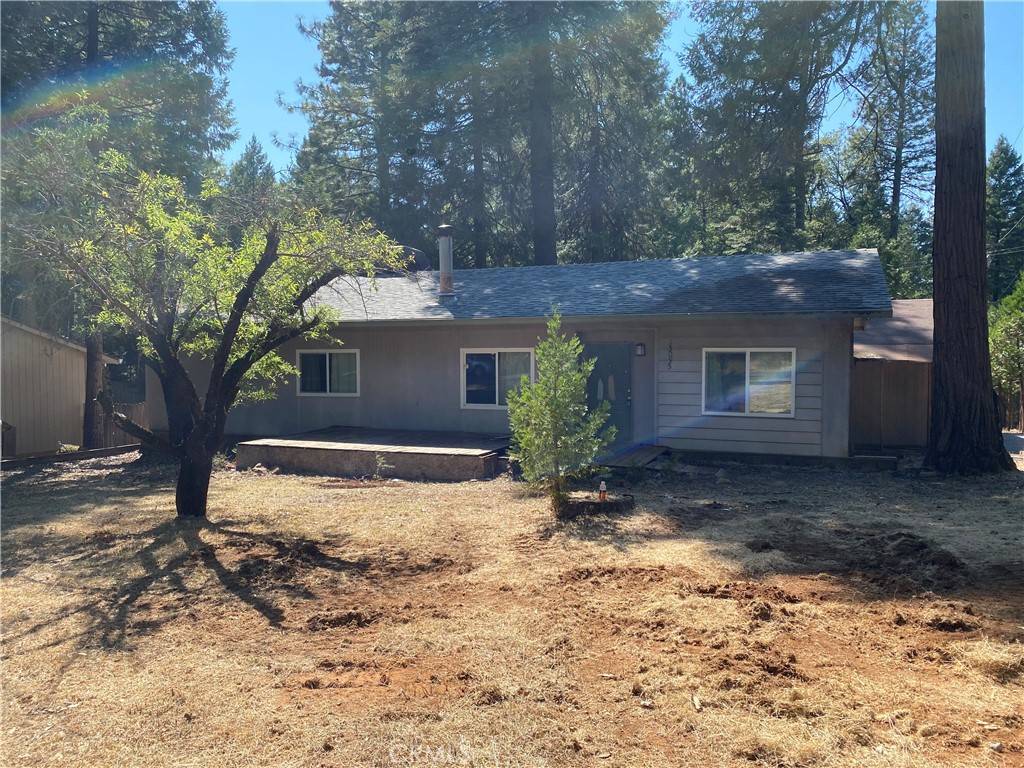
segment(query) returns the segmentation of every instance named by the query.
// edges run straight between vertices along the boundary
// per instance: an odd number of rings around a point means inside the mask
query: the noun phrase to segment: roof
[[[932,299],[892,300],[892,317],[871,320],[865,330],[854,332],[854,357],[858,359],[873,359],[893,361],[931,362],[933,353],[933,304]]]
[[[5,316],[0,316],[0,322],[21,330],[28,333],[42,338],[52,343],[54,343],[86,353],[86,348],[65,338],[46,332],[13,320]],[[103,352],[103,362],[106,364],[120,364],[121,360]]]
[[[565,318],[591,318],[633,316],[828,314],[870,317],[890,315],[890,296],[876,249],[613,262],[585,264],[458,270],[454,274],[456,302],[445,305],[438,304],[438,273],[429,271],[375,279],[376,291],[367,278],[341,279],[318,293],[315,300],[342,312],[342,322],[427,321],[539,318],[549,314],[554,305]]]

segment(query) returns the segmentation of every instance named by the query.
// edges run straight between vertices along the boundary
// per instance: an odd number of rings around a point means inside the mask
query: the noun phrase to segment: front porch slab
[[[240,471],[260,464],[267,467],[277,467],[285,471],[347,476],[378,476],[417,480],[455,481],[493,477],[497,473],[499,455],[509,446],[510,437],[467,433],[332,427],[324,430],[279,438],[266,438],[242,442],[237,445],[236,466]]]

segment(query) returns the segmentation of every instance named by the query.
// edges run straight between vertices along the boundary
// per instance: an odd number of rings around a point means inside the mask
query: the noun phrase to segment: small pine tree
[[[604,428],[611,407],[606,400],[594,411],[588,411],[586,386],[595,364],[595,359],[581,359],[582,345],[576,336],[568,337],[561,335],[561,317],[555,310],[548,319],[546,339],[541,340],[536,350],[537,379],[532,385],[524,375],[520,387],[508,395],[509,416],[513,436],[511,454],[519,463],[527,481],[543,489],[550,499],[555,517],[562,517],[567,507],[565,482],[568,477],[591,465],[598,453],[614,439],[615,427]]]

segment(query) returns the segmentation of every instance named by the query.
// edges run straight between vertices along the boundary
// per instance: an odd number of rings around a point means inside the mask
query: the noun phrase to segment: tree
[[[33,120],[38,113],[67,110],[70,105],[87,103],[102,107],[107,125],[101,141],[131,156],[138,166],[187,178],[195,186],[211,153],[227,147],[234,138],[224,75],[232,59],[223,15],[210,2],[107,2],[92,0],[85,2],[36,2],[2,4],[2,61],[0,65],[0,89],[4,113],[13,117],[5,123],[4,136],[35,130]],[[43,329],[56,330],[71,324],[76,335],[84,336],[87,353],[83,447],[94,448],[102,446],[102,414],[95,398],[103,381],[103,334],[90,322],[98,307],[65,301],[70,286],[41,268],[35,254],[22,248],[17,211],[5,207],[3,230],[5,283],[14,277],[15,292],[5,290],[5,312],[14,309],[18,318]],[[105,146],[96,138],[91,148],[96,154]]]
[[[1000,136],[989,158],[987,169],[986,222],[987,237],[986,242],[989,258],[988,273],[988,285],[990,301],[996,302],[1009,294],[1018,278],[1024,271],[1024,166],[1019,155],[1004,137]]]
[[[601,450],[614,439],[615,427],[603,428],[611,409],[607,401],[594,411],[588,411],[586,386],[595,364],[595,359],[581,359],[582,345],[577,337],[567,337],[561,334],[561,317],[555,310],[547,321],[547,337],[539,342],[536,350],[537,378],[532,384],[524,375],[520,388],[508,394],[509,417],[513,437],[510,455],[520,463],[526,481],[539,485],[549,496],[554,514],[560,518],[567,506],[565,479],[590,465]]]
[[[74,200],[87,200],[79,209],[81,219],[68,231],[61,197],[44,198],[27,220],[37,250],[83,283],[104,305],[99,322],[138,336],[161,383],[168,419],[168,435],[158,435],[115,411],[108,395],[99,397],[116,424],[149,447],[175,455],[180,463],[176,489],[176,513],[183,517],[205,517],[213,458],[222,442],[229,410],[240,397],[256,399],[271,397],[274,385],[295,370],[276,353],[281,344],[301,336],[316,338],[326,333],[333,315],[314,300],[317,291],[338,278],[402,267],[401,251],[369,226],[347,226],[311,210],[291,211],[262,227],[251,227],[236,247],[225,239],[221,223],[190,199],[182,182],[163,174],[136,171],[123,154],[108,149],[98,158],[93,174],[83,175],[71,168],[76,182]],[[210,371],[206,382],[195,381],[185,363],[188,357],[205,359]],[[215,183],[204,188],[206,198],[220,194]]]
[[[19,2],[2,4],[2,60],[0,64],[0,86],[5,116],[12,113],[15,125],[32,118],[36,110],[58,106],[67,93],[88,91],[90,101],[103,107],[110,117],[109,141],[143,169],[160,171],[195,182],[202,176],[207,158],[234,141],[225,75],[233,58],[223,14],[210,2],[147,2],[143,0],[90,0],[86,2]]]
[[[983,4],[951,0],[938,4],[936,22],[936,178],[933,257],[934,273],[934,347],[931,426],[925,464],[944,472],[981,473],[1015,468],[1003,444],[993,392],[989,350],[986,294],[983,21]]]
[[[276,182],[275,171],[258,140],[253,136],[238,159],[229,169],[222,189],[219,218],[228,222],[228,240],[233,247],[240,247],[246,230],[255,225],[264,225],[276,215]]]
[[[406,244],[429,250],[427,236],[440,217],[472,235],[455,249],[457,264],[478,267],[649,256],[653,213],[659,200],[653,182],[661,165],[659,112],[664,73],[656,51],[666,16],[662,4],[594,3],[516,3],[479,1],[455,3],[346,3],[333,5],[330,17],[306,30],[318,42],[322,57],[319,81],[302,87],[302,106],[312,122],[309,136],[297,158],[295,178],[299,193],[324,202],[331,210],[365,216]]]
[[[909,194],[918,196],[931,190],[934,167],[934,42],[928,31],[928,19],[923,2],[879,2],[869,28],[874,34],[867,62],[851,80],[860,93],[859,115],[863,130],[857,134],[856,151],[873,168],[875,176],[886,191],[886,240],[898,239],[905,200]]]
[[[990,342],[994,381],[1001,398],[1006,418],[1003,423],[1024,431],[1024,275],[1021,276],[1013,293],[1005,297],[991,312]]]
[[[693,6],[692,15],[704,28],[684,55],[694,90],[689,100],[693,122],[699,135],[695,173],[713,185],[708,192],[710,226],[719,229],[728,251],[739,252],[764,249],[789,251],[804,247],[806,239],[807,203],[811,186],[811,167],[818,152],[814,137],[824,113],[831,84],[848,66],[858,43],[865,13],[863,5],[831,2],[724,2]]]

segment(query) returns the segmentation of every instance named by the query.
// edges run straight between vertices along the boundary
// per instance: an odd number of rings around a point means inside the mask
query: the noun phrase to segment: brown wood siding
[[[23,329],[4,321],[0,343],[2,351],[2,380],[0,384],[2,420],[15,428],[16,455],[57,451],[61,443],[81,445],[85,382],[85,354],[83,350]]]
[[[931,363],[904,361],[856,360],[853,369],[853,399],[851,423],[854,445],[866,448],[901,447],[923,447],[927,446],[930,412],[931,378]]]

